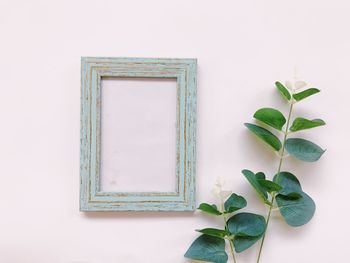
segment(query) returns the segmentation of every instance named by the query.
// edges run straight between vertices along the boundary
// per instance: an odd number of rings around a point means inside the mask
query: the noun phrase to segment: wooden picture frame
[[[195,207],[195,181],[196,159],[196,77],[197,63],[196,59],[170,59],[148,58],[118,58],[96,57],[82,57],[81,62],[81,129],[80,174],[80,211],[193,211]],[[102,77],[139,78],[176,78],[176,139],[176,169],[175,173],[176,187],[175,192],[102,192],[100,187],[100,109],[103,102],[100,98],[101,90],[101,81]]]

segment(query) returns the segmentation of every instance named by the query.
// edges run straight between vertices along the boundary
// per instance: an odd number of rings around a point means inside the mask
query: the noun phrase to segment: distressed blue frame
[[[196,159],[196,77],[197,63],[196,59],[170,59],[148,58],[119,58],[97,57],[82,57],[81,62],[81,141],[80,174],[80,211],[193,211],[195,207],[195,181]],[[100,190],[100,110],[101,101],[100,96],[101,77],[132,77],[177,78],[177,97],[176,158],[176,192],[104,192]]]

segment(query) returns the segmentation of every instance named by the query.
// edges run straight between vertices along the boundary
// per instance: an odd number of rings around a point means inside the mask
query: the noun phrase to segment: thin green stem
[[[288,115],[287,122],[284,134],[280,156],[278,168],[277,173],[278,175],[281,171],[283,161],[284,157],[283,159],[285,148],[285,144],[288,137],[288,131],[290,123],[292,113],[294,104],[294,102],[292,98],[290,105],[289,113]],[[260,262],[262,251],[264,244],[266,233],[270,220],[272,212],[273,206],[275,199],[276,194],[274,192],[271,197],[271,205],[270,205],[267,217],[266,224],[266,229],[261,242],[258,255],[257,262],[258,263]]]
[[[236,259],[233,245],[232,241],[230,237],[228,237],[228,239],[230,246],[231,253],[233,260],[234,263],[237,263]],[[224,210],[224,201],[221,197],[220,204],[221,212],[224,212],[225,208]],[[228,231],[227,219],[227,215],[224,215],[224,216],[225,230]]]
[[[236,260],[234,250],[233,243],[231,239],[229,239],[230,247],[231,248],[231,252],[233,259],[234,263],[236,263]]]
[[[230,245],[230,248],[233,260],[234,263],[237,263],[235,255],[233,243],[231,238],[229,236],[228,240]],[[225,228],[225,230],[228,230],[227,222],[227,218],[228,217],[224,216]]]

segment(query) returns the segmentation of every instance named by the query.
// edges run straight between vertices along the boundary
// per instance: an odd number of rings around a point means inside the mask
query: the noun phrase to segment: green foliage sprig
[[[245,198],[239,195],[222,190],[220,182],[217,186],[217,193],[219,197],[219,207],[213,204],[202,203],[198,209],[203,212],[214,216],[223,218],[224,229],[208,228],[197,230],[201,234],[192,244],[184,256],[190,259],[218,263],[227,263],[228,255],[225,249],[225,243],[229,243],[233,262],[237,262],[235,253],[239,253],[249,248],[261,239],[259,252],[256,263],[260,262],[261,256],[267,230],[273,209],[277,208],[286,223],[293,227],[299,227],[309,222],[314,215],[316,207],[314,202],[310,196],[304,192],[299,181],[295,175],[287,171],[282,171],[282,164],[286,157],[290,156],[305,162],[314,162],[320,159],[325,151],[316,144],[303,138],[295,137],[290,138],[289,135],[294,134],[299,131],[326,125],[322,119],[309,119],[298,117],[291,121],[294,105],[310,96],[320,92],[320,90],[313,88],[306,89],[300,92],[295,91],[305,88],[306,83],[302,81],[296,81],[285,85],[280,82],[275,83],[277,89],[289,105],[287,118],[279,110],[272,108],[264,108],[257,110],[253,116],[258,124],[245,123],[246,127],[261,140],[267,144],[272,151],[276,152],[279,160],[276,174],[268,180],[263,172],[255,173],[247,169],[241,170],[244,176],[255,190],[257,194],[268,209],[266,218],[257,214],[237,211],[248,206]],[[265,124],[263,128],[259,123]]]

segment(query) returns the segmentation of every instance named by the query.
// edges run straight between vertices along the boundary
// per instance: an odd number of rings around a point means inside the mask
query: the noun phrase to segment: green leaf
[[[316,207],[314,202],[310,196],[303,192],[300,192],[301,197],[297,199],[292,199],[280,194],[276,196],[276,202],[279,208],[281,214],[284,218],[288,225],[295,227],[301,226],[309,222],[312,218],[315,212]]]
[[[288,102],[291,98],[291,96],[289,92],[283,84],[282,84],[278,81],[276,82],[275,83],[275,84],[277,88],[281,94],[283,98],[285,98]]]
[[[261,197],[264,202],[270,204],[267,193],[264,188],[260,185],[256,176],[252,171],[248,170],[244,169],[246,170],[242,170],[243,175],[244,175],[249,182],[256,191],[260,197]]]
[[[279,139],[273,134],[269,131],[259,126],[253,124],[247,123],[245,123],[245,126],[252,132],[269,145],[275,150],[278,151],[281,149],[281,143]]]
[[[273,179],[274,182],[279,185],[284,189],[290,189],[291,192],[301,192],[302,190],[301,184],[300,183],[296,176],[289,172],[287,172],[283,171],[275,175]]]
[[[266,177],[264,173],[263,172],[259,172],[255,174],[256,179],[259,179],[257,180],[262,179],[266,179]]]
[[[311,88],[309,89],[308,89],[293,95],[293,98],[297,101],[299,101],[308,97],[315,94],[320,92],[320,90],[315,88]]]
[[[256,237],[261,235],[265,232],[266,226],[266,222],[264,217],[263,216],[251,213],[238,213],[231,217],[227,222],[228,231],[233,235],[236,236],[245,236]]]
[[[204,228],[206,229],[196,230],[196,231],[201,233],[204,234],[217,237],[224,238],[225,236],[231,234],[226,231],[227,230],[223,230],[212,228]]]
[[[202,235],[195,240],[187,251],[184,256],[187,258],[195,260],[200,260],[208,262],[219,263],[227,263],[228,257],[225,251],[225,241],[224,239],[207,235]]]
[[[244,208],[247,204],[247,202],[244,197],[238,195],[234,193],[225,201],[224,206],[226,214],[227,213],[232,213],[240,209]]]
[[[282,189],[278,191],[278,194],[282,195],[286,198],[293,199],[297,199],[303,196],[299,193],[302,192],[302,188],[296,176],[291,173],[287,172],[279,172],[281,173],[275,175],[273,179],[273,181],[282,187]]]
[[[294,199],[292,200],[298,199],[302,197],[302,193],[301,195],[300,192],[294,192],[287,188],[283,188],[280,192],[279,190],[279,195],[281,195],[285,197],[287,199]]]
[[[320,159],[320,158],[323,154],[325,151],[317,145],[307,140],[299,138],[289,138],[291,139],[287,139],[285,144],[285,148],[289,154],[300,160],[307,162],[314,162]]]
[[[264,190],[270,193],[275,192],[281,191],[282,187],[276,183],[273,182],[269,180],[261,179],[259,179],[257,180],[260,185],[261,185]]]
[[[216,215],[221,215],[222,213],[220,212],[215,204],[211,205],[206,203],[202,203],[198,208],[200,210],[209,214]]]
[[[286,120],[282,113],[279,111],[275,109],[271,108],[262,108],[255,112],[255,113],[253,117],[258,120],[278,130],[282,130],[282,128],[286,122]]]
[[[298,131],[312,128],[325,125],[326,124],[323,120],[319,119],[310,120],[303,118],[297,117],[293,122],[292,126],[290,127],[290,131],[294,132]]]
[[[263,235],[259,235],[261,236],[252,237],[248,236],[235,236],[233,240],[234,248],[235,246],[235,251],[238,253],[240,253],[247,249],[256,243]]]
[[[234,246],[237,253],[239,253],[249,248],[261,238],[265,232],[266,228],[266,222],[264,217],[256,214],[248,213],[240,213],[235,215],[228,220],[227,225],[229,232],[234,236],[233,241]]]
[[[276,197],[276,201],[279,208],[281,214],[287,223],[288,224],[294,227],[300,226],[305,224],[310,221],[314,214],[315,210],[315,204],[311,197],[302,191],[302,188],[298,179],[292,174],[288,172],[281,172],[274,177],[274,181],[283,187],[283,188]]]

